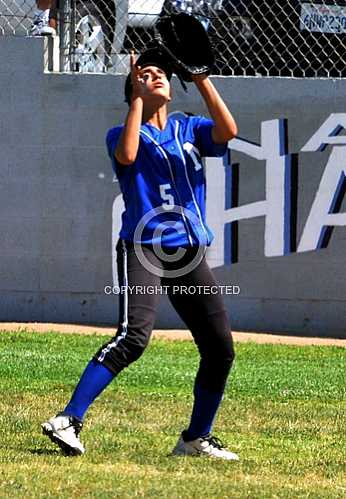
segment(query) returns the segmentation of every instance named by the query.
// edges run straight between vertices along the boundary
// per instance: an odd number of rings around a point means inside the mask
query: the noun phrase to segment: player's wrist
[[[191,79],[196,83],[202,82],[208,79],[208,73],[203,73],[201,74],[191,74]]]
[[[197,75],[191,75],[191,78],[194,83],[199,91],[202,95],[203,96],[211,91],[211,82],[209,78],[208,79],[208,74],[204,73],[205,74]]]

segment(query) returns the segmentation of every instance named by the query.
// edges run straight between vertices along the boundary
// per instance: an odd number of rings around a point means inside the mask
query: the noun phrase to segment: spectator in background
[[[33,24],[29,33],[33,36],[56,36],[58,0],[37,0],[37,9],[34,14]]]
[[[114,0],[76,0],[77,21],[86,16],[92,16],[98,21],[102,29],[104,37],[105,61],[104,60],[105,66],[112,67],[112,47],[114,39],[114,34],[116,19],[116,9]],[[144,4],[147,0],[141,0]]]
[[[57,32],[58,15],[59,7],[60,9],[60,4],[59,0],[51,0],[51,6],[49,14],[49,27],[51,27]]]

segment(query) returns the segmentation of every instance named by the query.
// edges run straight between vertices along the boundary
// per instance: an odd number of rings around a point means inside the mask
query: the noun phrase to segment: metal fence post
[[[74,72],[79,72],[79,65],[76,59],[76,48],[77,44],[76,35],[76,21],[77,15],[76,4],[76,0],[70,0],[70,31],[69,48],[70,66],[70,70]]]
[[[71,11],[70,0],[62,0],[60,6],[59,32],[60,42],[60,61],[59,68],[60,72],[66,72],[70,70],[70,57],[69,59],[70,51],[70,33]]]

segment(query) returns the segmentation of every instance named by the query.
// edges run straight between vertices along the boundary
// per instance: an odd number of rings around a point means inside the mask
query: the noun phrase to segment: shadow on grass
[[[28,449],[29,453],[35,455],[51,455],[55,456],[60,455],[64,456],[64,454],[59,449],[55,449],[39,448],[40,449],[35,448],[33,449]]]

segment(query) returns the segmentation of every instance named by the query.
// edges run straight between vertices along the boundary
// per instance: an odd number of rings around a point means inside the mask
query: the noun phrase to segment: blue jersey
[[[206,206],[205,202],[206,190],[205,173],[202,161],[202,157],[223,156],[227,150],[227,144],[217,144],[213,142],[211,132],[214,122],[198,115],[177,118],[169,117],[165,129],[161,131],[153,125],[145,124],[141,126],[139,146],[136,161],[130,165],[121,165],[116,159],[114,154],[118,140],[124,125],[118,126],[109,130],[106,141],[114,172],[118,178],[124,201],[125,209],[122,215],[122,224],[119,237],[136,243],[147,244],[158,244],[164,247],[186,247],[202,245],[209,246],[214,237],[205,220]]]

